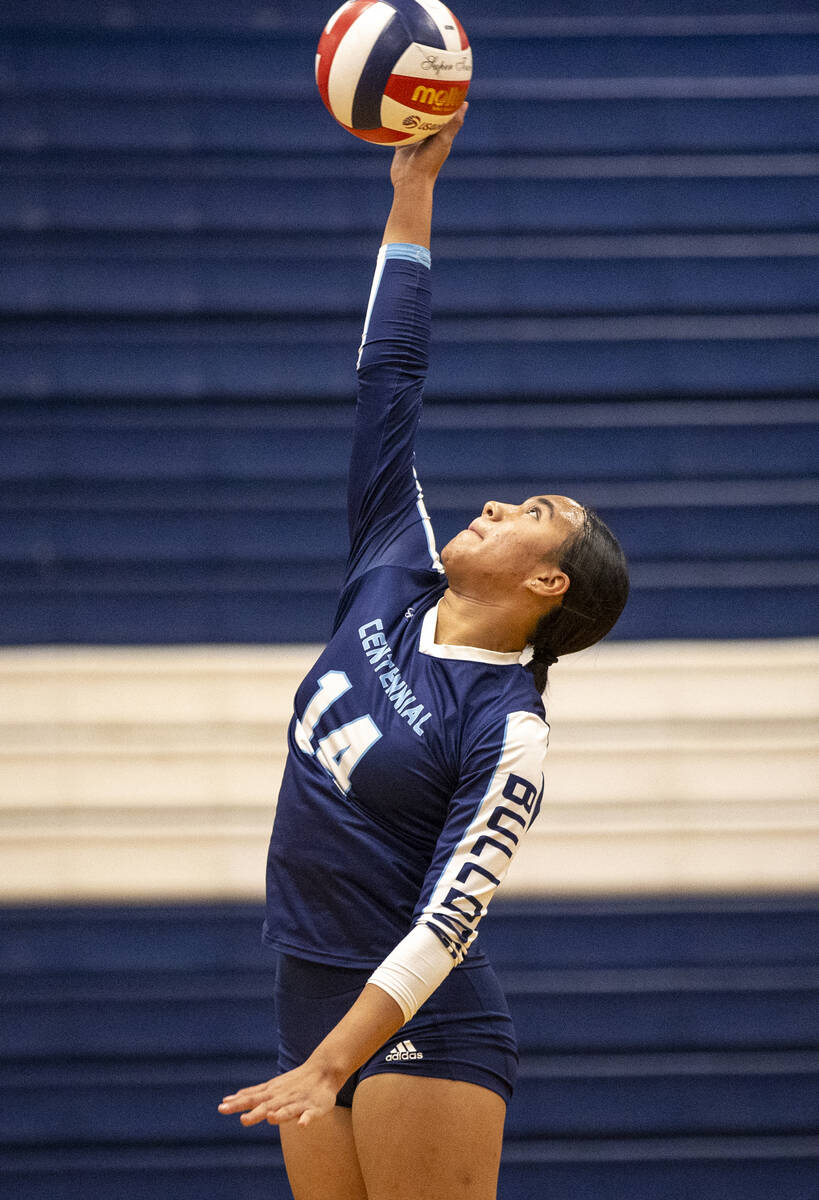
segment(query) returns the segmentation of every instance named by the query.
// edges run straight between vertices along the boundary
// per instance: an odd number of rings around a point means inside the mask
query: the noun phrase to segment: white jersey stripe
[[[377,256],[373,279],[370,291],[356,368],[360,366],[362,352],[367,340],[372,312],[382,277],[386,261],[391,258],[400,258],[411,262],[415,262],[430,268],[431,264],[431,256],[428,248],[419,245],[400,243],[386,243],[381,246]]]
[[[413,468],[413,474],[417,490],[417,509],[421,518],[426,538],[432,566],[439,574],[444,574],[444,568],[437,551],[435,540],[434,531],[425,505],[423,493],[415,468]]]
[[[366,342],[371,316],[383,273],[387,255],[387,245],[382,245],[377,255],[374,275],[370,291],[357,362],[357,368],[360,367],[362,353]]]
[[[461,961],[476,934],[478,923],[495,891],[507,873],[513,853],[536,813],[544,788],[543,763],[548,744],[549,726],[536,714],[524,711],[508,714],[502,749],[491,781],[460,841],[441,872],[429,900],[418,920],[438,928],[446,937],[457,961]]]

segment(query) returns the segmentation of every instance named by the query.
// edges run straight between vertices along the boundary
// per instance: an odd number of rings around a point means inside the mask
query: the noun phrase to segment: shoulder
[[[539,725],[548,730],[543,699],[536,687],[532,673],[523,665],[514,665],[499,667],[486,666],[483,671],[478,670],[469,691],[470,708],[476,710],[476,715],[492,711],[496,720],[513,714],[517,717],[530,716],[533,720],[526,725],[534,729]]]
[[[550,731],[541,697],[537,691],[531,673],[522,668],[511,667],[501,671],[495,670],[482,673],[475,679],[466,699],[463,716],[464,749],[468,753],[478,749],[494,747],[498,755],[504,757],[511,756],[541,763],[547,750]]]

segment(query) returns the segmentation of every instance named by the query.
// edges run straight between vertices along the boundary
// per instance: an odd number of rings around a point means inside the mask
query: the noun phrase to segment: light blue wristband
[[[402,259],[421,264],[431,269],[431,254],[428,248],[417,244],[403,243],[390,243],[384,247],[386,259]]]

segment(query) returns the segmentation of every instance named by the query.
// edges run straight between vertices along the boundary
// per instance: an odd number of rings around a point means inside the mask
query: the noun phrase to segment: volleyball
[[[366,141],[387,145],[410,145],[436,133],[465,100],[472,72],[472,54],[465,31],[453,13],[439,0],[349,0],[333,14],[322,33],[316,53],[316,81],[321,98],[333,117],[349,132]]]

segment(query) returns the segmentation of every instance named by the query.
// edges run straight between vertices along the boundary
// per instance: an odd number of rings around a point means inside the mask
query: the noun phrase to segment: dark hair
[[[629,583],[626,561],[619,543],[607,526],[593,510],[584,507],[584,526],[576,535],[568,537],[559,551],[558,566],[568,574],[570,584],[561,604],[544,615],[537,624],[532,640],[534,654],[529,664],[539,691],[544,692],[547,682],[548,668],[562,655],[579,651],[596,643],[611,630],[624,608],[628,597]]]

